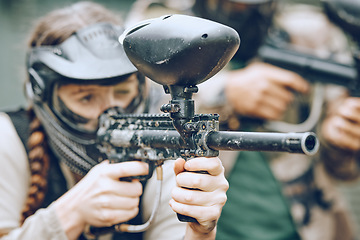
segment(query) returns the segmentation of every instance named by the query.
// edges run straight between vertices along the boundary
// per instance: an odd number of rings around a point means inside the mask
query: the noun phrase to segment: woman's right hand
[[[137,161],[109,164],[107,160],[91,169],[86,176],[71,189],[54,203],[55,204],[56,212],[59,218],[63,228],[69,239],[76,239],[83,232],[86,225],[90,225],[98,227],[104,227],[127,221],[133,218],[138,214],[139,208],[139,198],[143,191],[141,183],[137,180],[130,182],[120,181],[119,179],[125,177],[144,175],[148,174],[148,164]]]

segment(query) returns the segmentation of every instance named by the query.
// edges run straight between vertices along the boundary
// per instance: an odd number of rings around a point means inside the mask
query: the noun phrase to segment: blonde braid
[[[41,205],[45,197],[47,186],[47,174],[49,167],[49,156],[47,152],[48,147],[46,143],[46,136],[44,132],[43,128],[38,118],[37,118],[32,110],[29,110],[30,117],[31,121],[30,128],[30,136],[28,142],[29,151],[28,155],[31,175],[30,181],[30,185],[28,193],[28,197],[26,201],[25,205],[22,211],[21,223],[25,222],[25,219],[34,213]]]

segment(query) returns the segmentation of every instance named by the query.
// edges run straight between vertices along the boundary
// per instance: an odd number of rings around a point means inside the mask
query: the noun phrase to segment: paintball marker
[[[271,122],[267,123],[267,128],[271,130],[282,131],[308,131],[314,127],[319,120],[323,101],[323,90],[319,88],[324,84],[334,84],[342,86],[348,89],[350,95],[354,97],[360,97],[360,56],[359,52],[360,40],[360,2],[349,0],[323,0],[324,9],[329,19],[339,26],[343,30],[351,35],[355,41],[357,49],[352,54],[353,62],[349,64],[343,64],[330,59],[323,59],[313,55],[304,53],[297,51],[284,41],[274,38],[268,37],[264,45],[259,48],[258,55],[263,61],[271,64],[297,73],[313,83],[316,83],[315,88],[316,93],[308,119],[304,122],[299,124],[290,124],[279,122]]]
[[[195,114],[192,95],[198,91],[197,85],[207,80],[221,70],[232,58],[239,46],[240,40],[236,31],[231,28],[215,22],[199,18],[182,15],[171,15],[142,22],[123,33],[119,40],[123,45],[126,53],[130,60],[138,69],[143,74],[164,87],[165,92],[171,95],[171,100],[160,108],[165,114],[119,114],[111,109],[100,117],[100,127],[98,133],[99,148],[106,158],[113,162],[136,160],[146,161],[157,169],[157,180],[161,182],[161,173],[159,169],[165,160],[174,159],[181,157],[185,159],[198,156],[205,157],[218,156],[220,150],[245,151],[278,151],[311,155],[315,154],[318,149],[318,141],[315,133],[269,133],[231,132],[219,131],[219,114]],[[136,226],[125,224],[120,224],[107,228],[90,228],[90,233],[96,235],[109,231],[116,231],[137,232],[146,230],[157,210],[153,210],[152,215],[146,224]],[[187,216],[177,215],[180,221],[196,221],[196,219]],[[160,203],[156,201],[154,209]]]
[[[259,49],[259,57],[264,61],[269,63],[295,72],[312,82],[319,82],[327,84],[335,84],[343,86],[349,89],[349,90],[353,96],[360,96],[360,92],[359,77],[357,73],[356,65],[344,64],[328,59],[322,59],[313,55],[303,53],[294,50],[284,44],[278,45],[275,42],[269,41]]]

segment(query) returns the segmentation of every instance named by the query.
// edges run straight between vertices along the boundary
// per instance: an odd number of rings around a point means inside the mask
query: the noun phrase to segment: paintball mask
[[[250,59],[256,55],[258,49],[263,42],[266,35],[276,8],[276,2],[273,0],[196,0],[194,7],[194,11],[197,15],[226,25],[231,27],[237,31],[241,38],[241,46],[235,55],[234,59],[245,63]]]
[[[27,67],[29,75],[29,81],[26,87],[28,97],[33,104],[34,110],[43,125],[48,136],[50,145],[55,154],[68,165],[73,172],[84,175],[95,165],[99,162],[99,152],[96,147],[96,137],[98,116],[90,119],[75,113],[69,108],[59,96],[59,88],[67,84],[85,85],[116,86],[121,84],[131,76],[137,75],[138,81],[137,86],[138,93],[126,108],[115,108],[119,113],[126,112],[142,112],[144,108],[145,78],[137,70],[128,59],[121,45],[118,41],[118,36],[124,31],[120,27],[107,23],[99,23],[82,29],[78,31],[61,44],[54,46],[41,46],[32,48],[29,52],[27,58]],[[93,128],[86,127],[88,122],[92,122]]]

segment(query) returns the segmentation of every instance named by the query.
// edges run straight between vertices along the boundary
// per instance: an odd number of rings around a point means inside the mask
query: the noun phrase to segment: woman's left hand
[[[203,157],[198,157],[186,161],[183,159],[177,159],[174,166],[176,177],[177,186],[172,190],[172,198],[169,203],[173,210],[177,213],[195,218],[198,222],[194,222],[188,223],[188,225],[185,239],[189,239],[193,238],[200,239],[202,237],[210,236],[215,237],[215,228],[223,207],[227,199],[226,192],[229,188],[229,184],[224,175],[224,167],[223,167],[220,159],[216,157],[207,158]],[[196,171],[205,171],[209,174],[199,173]]]

